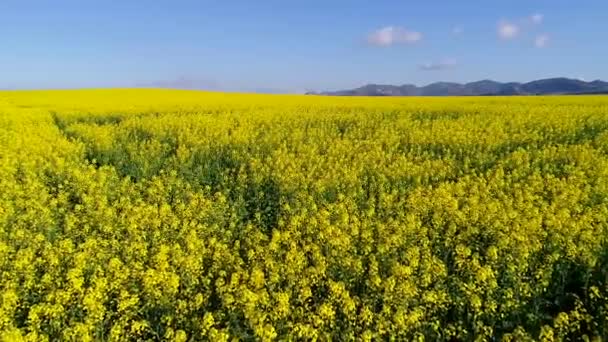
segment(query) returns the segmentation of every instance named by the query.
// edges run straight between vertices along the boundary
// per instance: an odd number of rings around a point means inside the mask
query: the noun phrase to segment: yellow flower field
[[[361,98],[227,94],[187,91],[118,89],[98,90],[0,92],[0,338],[5,341],[244,340],[317,340],[322,341],[437,340],[600,340],[608,338],[608,97],[579,96],[563,97]]]

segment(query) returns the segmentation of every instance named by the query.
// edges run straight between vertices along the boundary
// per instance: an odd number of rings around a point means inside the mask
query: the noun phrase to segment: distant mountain
[[[608,82],[598,80],[590,82],[580,80],[564,78],[550,78],[524,83],[513,82],[509,83],[503,83],[490,80],[483,80],[464,84],[447,82],[439,82],[420,87],[409,84],[399,86],[393,85],[386,85],[370,84],[354,89],[307,94],[341,96],[483,96],[494,95],[498,96],[521,95],[547,95],[570,94],[597,94],[608,93]]]

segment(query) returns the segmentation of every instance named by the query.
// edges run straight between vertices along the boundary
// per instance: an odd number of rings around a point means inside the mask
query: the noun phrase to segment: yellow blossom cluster
[[[102,90],[0,92],[0,341],[118,341],[133,340],[210,341],[337,340],[351,341],[408,340],[544,341],[575,340],[598,341],[608,338],[608,98],[588,96],[568,97],[356,98],[230,94],[187,91],[118,89]]]

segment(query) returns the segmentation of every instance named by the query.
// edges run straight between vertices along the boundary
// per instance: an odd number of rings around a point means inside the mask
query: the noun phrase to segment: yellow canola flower
[[[0,92],[0,341],[98,341],[171,340],[175,341],[392,340],[496,340],[515,341],[602,340],[608,336],[608,289],[605,276],[608,269],[608,99],[602,96],[399,98],[252,95],[154,89]]]

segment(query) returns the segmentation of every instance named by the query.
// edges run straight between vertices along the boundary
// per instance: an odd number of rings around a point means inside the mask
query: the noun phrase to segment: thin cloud
[[[455,60],[451,59],[446,59],[441,61],[435,62],[430,62],[422,64],[418,66],[419,70],[428,71],[434,71],[452,69],[456,67],[457,66],[457,62]]]
[[[452,28],[452,34],[457,36],[462,34],[464,33],[464,29],[462,27],[458,26]]]
[[[373,32],[369,34],[367,38],[367,42],[371,45],[383,47],[393,46],[399,44],[412,44],[418,42],[422,39],[422,35],[420,32],[408,30],[402,27],[394,26],[388,26]]]
[[[498,23],[497,31],[498,35],[501,39],[507,40],[516,38],[519,34],[520,32],[520,28],[517,24],[507,21],[503,20]]]
[[[541,24],[544,20],[544,15],[539,13],[537,13],[530,16],[530,21],[534,24]]]
[[[539,48],[543,48],[547,46],[549,42],[549,36],[546,34],[539,34],[535,39],[534,43],[535,47]]]

